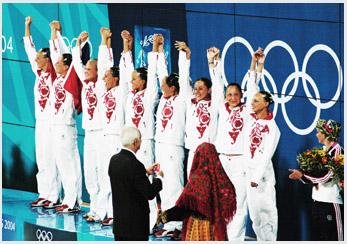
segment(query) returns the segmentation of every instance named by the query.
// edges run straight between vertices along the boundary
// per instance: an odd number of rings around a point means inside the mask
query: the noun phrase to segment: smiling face
[[[97,61],[95,60],[89,60],[86,65],[85,68],[84,72],[85,76],[85,79],[90,81],[91,80],[97,80]]]
[[[261,93],[256,93],[253,98],[252,101],[251,105],[253,112],[257,114],[263,111],[268,108],[269,104],[270,103],[266,101]]]
[[[141,79],[140,75],[135,69],[132,74],[132,89],[135,90],[140,91],[144,89],[145,81],[146,80]]]
[[[38,69],[42,70],[43,69],[46,67],[49,61],[49,58],[47,57],[45,57],[45,53],[40,51],[36,53],[35,61],[37,64]]]
[[[112,73],[111,69],[110,69],[106,71],[104,76],[103,79],[105,83],[105,86],[107,91],[118,85],[118,79],[119,79],[118,77],[114,77],[113,78]]]
[[[239,105],[240,104],[242,95],[238,87],[233,85],[234,86],[229,86],[226,91],[226,100],[231,108],[233,108]]]
[[[194,94],[195,98],[199,101],[205,99],[209,94],[210,90],[205,84],[202,80],[198,80],[195,82],[194,89]]]

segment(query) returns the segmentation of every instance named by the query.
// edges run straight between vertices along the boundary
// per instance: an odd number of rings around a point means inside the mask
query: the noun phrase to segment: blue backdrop
[[[114,34],[112,42],[116,63],[120,55],[122,44],[119,36],[120,30],[127,29],[134,33],[135,26],[162,28],[168,31],[171,41],[171,70],[177,73],[177,53],[173,47],[174,40],[186,41],[192,50],[191,75],[192,79],[208,75],[206,56],[206,49],[211,46],[216,46],[221,49],[223,58],[225,75],[227,82],[237,82],[241,84],[249,66],[252,50],[263,47],[267,55],[264,76],[261,83],[261,89],[269,90],[275,97],[274,114],[282,135],[273,160],[276,173],[277,202],[279,217],[278,240],[309,240],[310,224],[309,220],[311,197],[311,187],[288,180],[288,168],[297,168],[296,155],[300,152],[318,145],[315,135],[314,125],[318,117],[337,120],[344,124],[343,66],[344,62],[343,37],[344,31],[343,4],[250,4],[236,3],[210,4],[193,3],[185,4],[3,4],[3,111],[2,125],[3,155],[3,185],[36,191],[36,188],[27,184],[18,184],[18,177],[31,184],[36,184],[33,175],[36,169],[34,151],[34,113],[32,88],[34,77],[26,57],[21,39],[24,33],[24,16],[31,15],[34,19],[32,33],[37,47],[47,46],[49,31],[48,23],[54,18],[62,21],[64,34],[71,43],[81,30],[89,30],[94,51],[99,41],[98,29],[102,26],[109,26]],[[79,118],[79,148],[82,158],[83,146],[83,131],[80,127]],[[339,141],[344,141],[344,127]],[[88,200],[88,196],[84,193],[83,199]],[[248,234],[253,235],[249,228]]]

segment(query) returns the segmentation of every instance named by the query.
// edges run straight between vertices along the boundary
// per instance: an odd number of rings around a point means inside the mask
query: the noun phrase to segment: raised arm
[[[177,41],[175,41],[175,46],[179,53],[178,65],[179,69],[179,83],[180,89],[179,96],[180,96],[186,99],[190,99],[193,95],[193,91],[190,83],[189,78],[191,51],[190,49],[185,42]]]
[[[72,59],[73,57],[72,63],[75,69],[77,74],[82,82],[83,81],[85,80],[84,68],[83,65],[81,58],[81,46],[88,40],[89,34],[88,32],[84,31],[82,32],[81,32],[76,42],[76,46],[72,48]]]
[[[246,108],[250,114],[252,112],[251,105],[252,99],[255,94],[259,91],[259,86],[258,86],[261,76],[262,70],[264,66],[265,58],[265,56],[262,49],[258,47],[258,49],[252,56],[251,62],[248,74],[248,79],[246,88],[247,92]],[[258,65],[256,70],[256,65],[258,61]]]
[[[25,19],[25,37],[30,37],[31,35],[30,26],[32,22],[32,18],[31,16],[27,16]]]
[[[61,26],[60,22],[55,20],[53,21],[52,21],[50,25],[51,25],[51,29],[53,29],[56,31],[52,31],[51,36],[53,37],[50,39],[54,40],[56,39],[59,46],[60,53],[62,54],[67,53],[71,53],[70,49],[69,48],[66,44],[64,40],[63,41]]]
[[[58,21],[53,21],[50,23],[51,33],[51,40],[49,41],[50,47],[51,58],[53,65],[53,67],[55,67],[55,63],[57,62],[59,58],[63,53],[60,44],[59,46],[58,33],[59,27],[60,25]],[[61,36],[59,32],[60,38]]]
[[[156,69],[158,78],[160,82],[166,77],[168,76],[167,64],[165,56],[164,47],[164,37],[163,40],[160,45],[159,43],[158,50],[158,54],[157,67]]]
[[[24,47],[30,63],[33,71],[35,74],[37,71],[37,64],[35,61],[36,55],[37,53],[31,35],[30,27],[32,22],[32,18],[31,16],[27,16],[25,19],[25,35],[23,39],[24,41]]]
[[[154,34],[153,37],[153,45],[152,52],[148,52],[148,67],[147,82],[147,86],[145,92],[145,101],[150,102],[154,101],[157,96],[158,92],[157,77],[157,63],[159,59],[159,46],[164,44],[164,39],[162,35],[160,34]],[[162,51],[161,53],[163,55],[164,55]]]
[[[134,66],[131,52],[132,48],[133,37],[131,35],[127,30],[122,30],[121,35],[123,42],[123,51],[120,60],[119,64],[120,74],[120,79],[126,81],[128,86],[128,90],[131,90],[132,73],[134,69]]]
[[[217,47],[212,47],[207,50],[207,55],[209,70],[210,75],[212,83],[212,90],[211,94],[212,104],[212,108],[214,112],[218,111],[219,107],[224,103],[224,84],[222,76],[221,68],[220,55],[220,51]]]
[[[98,58],[98,79],[102,79],[105,74],[105,72],[109,69],[114,65],[114,61],[112,53],[112,49],[110,48],[111,44],[111,38],[112,34],[109,28],[102,27],[100,30],[101,39],[101,43],[99,47]]]

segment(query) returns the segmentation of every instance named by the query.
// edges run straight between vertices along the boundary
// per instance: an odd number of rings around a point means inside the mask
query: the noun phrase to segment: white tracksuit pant
[[[235,189],[237,205],[236,212],[234,216],[232,221],[227,225],[227,232],[228,240],[231,241],[235,240],[244,241],[246,228],[247,210],[247,204],[246,177],[246,167],[244,159],[242,155],[236,155],[228,156],[224,154],[220,154],[219,158],[226,173],[233,184]]]
[[[53,154],[61,179],[63,186],[65,195],[64,197],[63,204],[67,204],[72,209],[75,205],[76,201],[80,204],[82,201],[81,197],[82,193],[82,179],[80,158],[79,156],[77,144],[77,131],[74,125],[52,125],[52,147],[54,151]]]
[[[112,197],[110,177],[109,178],[108,171],[111,157],[116,154],[120,152],[121,148],[121,143],[120,136],[115,134],[102,134],[101,144],[102,146],[101,150],[101,154],[102,158],[98,167],[98,177],[100,190],[99,191],[97,199],[97,209],[96,213],[102,220],[106,217],[113,218],[113,214]]]
[[[38,170],[37,176],[36,174],[39,198],[44,198],[54,202],[58,200],[61,188],[61,182],[58,173],[56,165],[54,161],[53,153],[52,148],[52,129],[49,121],[44,121],[36,120],[35,137],[35,145],[36,159]]]
[[[257,241],[276,241],[277,236],[278,220],[278,216],[276,204],[276,195],[274,179],[270,179],[274,176],[265,176],[260,183],[259,181],[257,187],[250,187],[250,179],[247,180],[247,200],[250,217],[252,221],[252,226],[255,233],[257,237]],[[249,173],[249,169],[246,169],[246,176],[252,175]]]
[[[85,182],[86,188],[90,197],[90,212],[96,213],[97,207],[97,197],[99,193],[99,185],[98,172],[97,168],[102,158],[101,150],[102,146],[102,129],[98,130],[85,130],[84,147],[84,172]]]
[[[189,152],[187,162],[187,181],[189,178],[190,172],[192,165],[193,160],[195,152],[195,150],[189,150]]]
[[[176,202],[183,190],[184,186],[184,167],[183,163],[184,159],[184,150],[182,146],[168,144],[157,142],[155,146],[155,150],[156,162],[160,164],[160,169],[164,172],[163,183],[163,188],[160,193],[161,203],[161,207],[163,211],[174,207]],[[172,231],[175,229],[182,230],[182,221],[173,221],[165,224],[163,228],[168,231]]]
[[[154,140],[152,139],[143,139],[141,143],[141,148],[137,151],[136,156],[138,160],[142,162],[145,168],[146,168],[153,164],[154,162]],[[155,199],[149,201],[150,213],[150,234],[152,231],[152,229],[156,222],[157,214],[157,207],[156,198],[153,198]],[[151,175],[149,178],[152,183],[153,179]]]

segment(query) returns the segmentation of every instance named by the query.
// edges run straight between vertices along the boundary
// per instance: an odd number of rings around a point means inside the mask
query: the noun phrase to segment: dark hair
[[[273,104],[274,103],[272,95],[268,92],[266,91],[260,91],[259,93],[263,95],[264,100],[269,103],[269,105]]]
[[[48,48],[42,48],[38,51],[43,53],[45,58],[49,58],[50,60],[50,49]]]
[[[110,68],[112,76],[113,77],[118,77],[119,79],[119,67],[118,66],[114,66]]]
[[[227,90],[229,87],[233,87],[233,86],[237,88],[241,95],[241,99],[243,95],[241,87],[238,83],[230,83],[229,85],[228,83]]]
[[[63,57],[63,61],[64,65],[66,65],[70,66],[72,62],[72,55],[69,53],[65,53],[61,56]]]
[[[207,88],[211,88],[212,87],[212,83],[211,80],[205,77],[202,77],[198,79],[194,82],[201,81],[202,81]]]
[[[179,77],[177,73],[171,73],[166,79],[166,84],[170,87],[174,86],[175,87],[177,92],[179,92],[180,88],[179,83]]]
[[[143,67],[139,67],[141,68],[137,68],[136,71],[139,75],[140,78],[146,82],[147,82],[147,68]]]
[[[88,42],[87,41],[81,50],[82,54],[81,53],[81,58],[83,65],[87,65],[85,64],[89,61],[90,57],[90,47]]]

